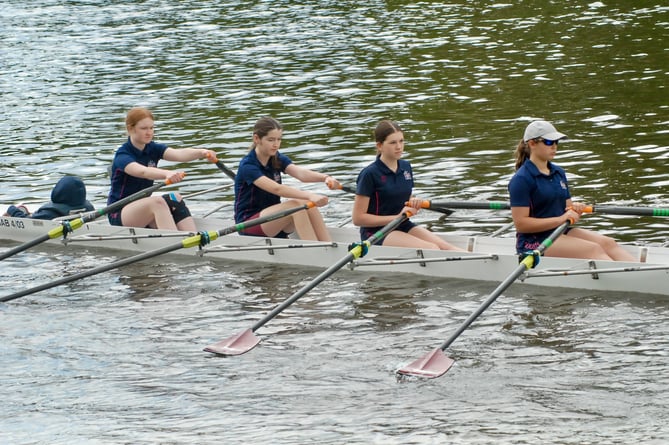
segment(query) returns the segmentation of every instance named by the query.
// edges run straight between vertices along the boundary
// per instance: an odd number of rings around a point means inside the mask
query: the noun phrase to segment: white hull
[[[372,246],[367,255],[342,269],[364,272],[408,273],[443,278],[452,278],[496,282],[502,282],[518,265],[513,238],[471,237],[440,234],[450,243],[468,249],[467,253]],[[523,283],[541,286],[669,295],[669,247],[643,247],[625,246],[641,261],[630,263],[543,257],[538,266],[521,279]],[[293,239],[281,239],[240,236],[235,233],[218,238],[203,248],[195,247],[179,248],[169,255],[203,256],[212,259],[259,262],[312,267],[326,269],[347,255],[350,243],[359,241],[358,229],[351,227],[330,229],[335,243],[312,242]],[[66,249],[89,248],[145,252],[180,243],[187,233],[109,226],[104,217],[97,221],[86,224],[68,235],[64,243],[62,237],[46,241],[50,244],[62,244]],[[23,243],[40,237],[59,226],[59,222],[5,217],[0,217],[0,239]],[[198,227],[205,231],[217,231],[233,227],[232,221],[216,219],[198,219]],[[0,241],[0,247],[10,248],[16,245]]]

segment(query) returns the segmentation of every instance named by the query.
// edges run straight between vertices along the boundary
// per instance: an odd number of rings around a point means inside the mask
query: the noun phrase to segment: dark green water
[[[513,150],[529,120],[545,117],[571,138],[561,146],[555,162],[567,168],[574,198],[597,204],[669,206],[669,96],[666,89],[669,66],[669,8],[656,1],[582,2],[352,2],[310,1],[198,2],[0,1],[0,141],[1,205],[23,202],[38,208],[62,173],[77,174],[87,182],[90,200],[102,206],[108,189],[107,166],[124,138],[123,115],[133,105],[149,106],[158,118],[156,139],[175,147],[208,146],[232,169],[249,147],[251,127],[258,117],[270,113],[285,124],[283,151],[298,162],[351,182],[374,155],[371,131],[378,120],[391,117],[405,128],[407,156],[417,173],[418,195],[434,199],[506,200],[506,184],[513,172]],[[264,331],[269,337],[255,352],[229,361],[201,354],[201,346],[250,324],[303,285],[312,271],[203,263],[187,264],[165,260],[137,266],[0,306],[3,366],[0,435],[7,443],[579,443],[661,443],[667,435],[667,302],[636,296],[549,292],[539,295],[508,291],[452,348],[459,365],[440,380],[404,384],[394,381],[394,369],[439,343],[492,291],[486,285],[407,278],[335,279],[323,283]],[[39,249],[2,262],[0,278],[6,293],[113,259],[92,254],[74,258],[59,252]],[[664,243],[669,236],[667,220],[589,215],[579,223],[630,241]],[[469,233],[489,232],[509,221],[505,212],[459,212],[445,222],[424,211],[418,216],[436,228]],[[224,184],[229,179],[206,163],[191,163],[181,191],[188,194]],[[324,215],[332,225],[346,222],[353,197],[334,193]],[[230,189],[193,198],[191,208],[200,215],[232,199]]]

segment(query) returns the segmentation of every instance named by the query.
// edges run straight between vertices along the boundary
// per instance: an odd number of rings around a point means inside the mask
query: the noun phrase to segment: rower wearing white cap
[[[515,150],[516,164],[516,172],[508,184],[512,216],[517,234],[516,248],[519,255],[534,251],[553,230],[569,219],[574,223],[578,221],[586,204],[572,202],[565,170],[552,162],[557,152],[559,142],[568,137],[544,119],[532,122],[526,127],[523,138]],[[546,256],[626,261],[635,261],[634,257],[623,248],[612,238],[587,229],[571,227],[546,251]]]

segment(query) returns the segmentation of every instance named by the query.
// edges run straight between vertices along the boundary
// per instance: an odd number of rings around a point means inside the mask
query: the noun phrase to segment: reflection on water
[[[149,106],[157,116],[157,139],[174,147],[212,147],[233,170],[250,145],[252,125],[259,116],[272,113],[286,128],[282,150],[298,162],[351,182],[374,155],[371,131],[378,120],[389,117],[403,125],[420,196],[453,200],[507,200],[506,184],[513,172],[512,152],[528,120],[540,117],[554,121],[571,139],[560,146],[557,163],[568,168],[574,197],[597,204],[668,206],[667,29],[667,8],[657,2],[546,2],[498,3],[481,0],[457,3],[392,1],[366,4],[327,1],[269,2],[170,2],[6,1],[0,9],[0,108],[0,166],[3,206],[19,202],[39,207],[62,174],[77,174],[85,180],[90,198],[99,208],[107,200],[109,163],[124,138],[123,115],[133,105]],[[667,301],[635,295],[509,289],[448,350],[457,365],[437,381],[395,382],[394,370],[444,341],[492,290],[486,284],[388,275],[335,274],[260,329],[261,345],[239,358],[221,358],[202,353],[202,347],[254,324],[321,272],[308,269],[176,260],[168,255],[0,305],[2,434],[10,443],[415,443],[661,443],[667,435]],[[12,292],[118,259],[91,250],[74,255],[40,247],[3,261],[0,274],[3,292]],[[579,222],[628,241],[659,243],[667,241],[667,220],[594,214]],[[425,211],[415,217],[434,229],[487,234],[506,225],[510,215],[500,211],[458,211],[447,218]],[[185,194],[209,190],[230,180],[204,161],[179,166],[189,173],[178,189]],[[230,188],[203,193],[188,201],[196,215],[232,201]],[[334,192],[324,215],[332,226],[347,222],[353,196]],[[229,204],[215,215],[229,215]]]

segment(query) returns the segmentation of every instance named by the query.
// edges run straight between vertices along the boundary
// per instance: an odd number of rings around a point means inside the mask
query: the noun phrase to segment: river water
[[[378,119],[393,118],[405,128],[407,156],[417,176],[417,195],[433,199],[507,200],[506,185],[513,172],[513,150],[529,120],[545,117],[571,138],[561,146],[555,162],[567,168],[574,198],[595,204],[669,206],[669,111],[668,76],[669,8],[656,1],[614,2],[469,2],[193,1],[170,2],[7,0],[0,2],[0,141],[1,205],[23,202],[36,210],[62,174],[79,174],[86,182],[90,200],[101,208],[108,190],[108,168],[116,148],[124,141],[123,115],[131,106],[149,106],[157,116],[157,139],[174,147],[208,146],[232,169],[248,149],[252,125],[261,115],[272,114],[285,124],[283,151],[299,163],[351,182],[374,155],[371,132]],[[509,288],[447,351],[457,365],[438,380],[396,380],[394,370],[442,343],[492,290],[491,284],[388,275],[334,275],[261,329],[262,344],[244,356],[223,359],[201,352],[204,346],[250,326],[318,274],[319,270],[180,260],[165,256],[0,305],[1,371],[0,442],[18,444],[382,443],[387,444],[460,443],[661,444],[669,434],[668,301],[649,295]],[[119,259],[106,253],[39,247],[2,261],[0,282],[7,293]],[[667,219],[587,215],[578,224],[614,235],[624,242],[665,243],[669,237]],[[491,232],[509,222],[508,212],[460,211],[445,220],[426,211],[415,218],[436,229],[475,234]],[[210,190],[230,180],[209,163],[179,165],[189,174],[178,190],[185,194]],[[231,189],[200,194],[188,201],[193,213],[230,217]],[[324,212],[329,225],[347,224],[353,197],[335,192]]]

